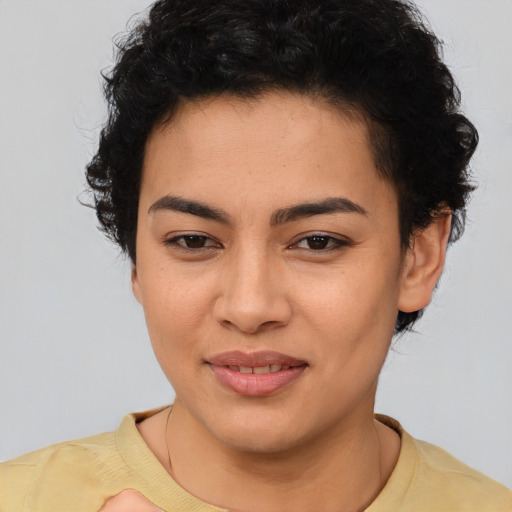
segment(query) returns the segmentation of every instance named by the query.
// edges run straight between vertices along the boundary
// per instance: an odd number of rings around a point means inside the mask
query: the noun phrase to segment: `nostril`
[[[280,324],[282,323],[275,320],[271,320],[269,321],[263,322],[261,325],[262,328],[267,327],[276,327],[283,324]]]
[[[289,322],[283,322],[272,320],[261,322],[255,321],[251,321],[247,319],[243,320],[239,318],[235,322],[234,320],[222,319],[218,320],[218,323],[223,327],[240,331],[249,334],[254,334],[286,325]]]

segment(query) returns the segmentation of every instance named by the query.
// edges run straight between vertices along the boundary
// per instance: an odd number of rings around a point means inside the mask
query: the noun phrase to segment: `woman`
[[[173,407],[127,417],[116,432],[51,447],[2,465],[4,510],[144,510],[236,510],[249,511],[512,510],[511,492],[432,445],[412,439],[392,418],[373,415],[377,380],[394,333],[410,329],[428,303],[442,271],[447,243],[462,233],[464,208],[471,189],[466,168],[478,141],[475,128],[459,111],[458,94],[449,71],[439,58],[438,43],[409,4],[389,1],[221,1],[159,1],[122,47],[116,67],[106,83],[111,114],[87,173],[102,228],[131,257],[133,293],[143,307],[154,351],[177,396]]]

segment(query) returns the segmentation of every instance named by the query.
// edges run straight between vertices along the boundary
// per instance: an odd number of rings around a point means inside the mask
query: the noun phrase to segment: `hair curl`
[[[274,88],[317,96],[359,112],[367,122],[377,167],[382,175],[392,183],[398,193],[400,233],[403,247],[407,247],[414,232],[429,225],[440,212],[448,207],[453,215],[451,241],[457,240],[463,230],[465,205],[473,188],[469,182],[468,163],[479,141],[476,129],[460,112],[460,93],[449,70],[441,60],[441,43],[425,24],[416,8],[410,2],[391,0],[159,0],[118,45],[116,64],[105,78],[105,95],[109,105],[109,118],[101,133],[98,151],[87,167],[86,176],[92,192],[101,229],[126,252],[134,263],[138,202],[145,143],[156,123],[171,120],[177,105],[190,99],[227,94],[251,98]],[[422,311],[408,313],[398,312],[396,333],[410,328]]]

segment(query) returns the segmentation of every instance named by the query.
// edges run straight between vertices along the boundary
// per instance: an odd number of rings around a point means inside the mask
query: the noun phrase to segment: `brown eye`
[[[206,245],[207,238],[206,236],[194,235],[188,235],[182,237],[184,244],[187,248],[196,249],[202,248]]]
[[[201,249],[205,249],[221,248],[220,244],[208,236],[201,234],[196,234],[192,233],[190,234],[184,234],[168,239],[164,239],[163,241],[166,246],[174,247],[176,249],[192,251],[200,251]]]
[[[289,248],[303,249],[301,250],[308,250],[312,252],[325,253],[337,250],[349,245],[350,245],[350,242],[336,237],[321,233],[306,236],[295,243]]]
[[[328,246],[329,242],[331,239],[331,237],[325,236],[314,236],[306,238],[308,247],[309,248],[313,250],[320,250],[324,249]]]

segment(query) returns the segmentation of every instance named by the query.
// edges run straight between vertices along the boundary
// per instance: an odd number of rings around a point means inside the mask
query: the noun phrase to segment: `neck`
[[[369,411],[357,414],[318,436],[286,451],[267,453],[244,451],[231,448],[211,435],[188,411],[178,399],[166,423],[171,466],[167,468],[180,485],[192,494],[209,503],[232,510],[258,512],[279,510],[299,512],[312,510],[353,512],[365,509],[376,497],[389,477],[398,457],[399,441],[397,434],[373,419],[373,400]]]

